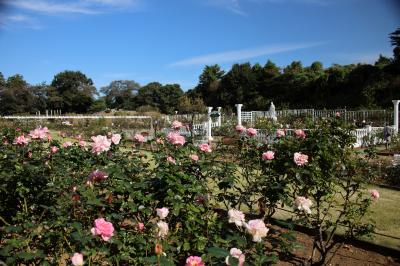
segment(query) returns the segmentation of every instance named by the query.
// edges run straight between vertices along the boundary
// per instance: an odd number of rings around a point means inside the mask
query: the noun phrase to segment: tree
[[[90,107],[89,106],[88,112],[92,113],[99,112],[103,111],[107,109],[106,100],[104,98],[100,98],[96,100],[95,100]]]
[[[34,104],[33,99],[33,95],[29,87],[29,85],[24,79],[22,75],[17,74],[7,78],[7,80],[2,82],[4,86],[0,86],[0,111],[2,114],[6,114],[27,113],[31,112]]]
[[[5,79],[1,71],[0,74],[0,88],[4,86],[5,86],[6,82],[5,83]]]
[[[55,89],[55,93],[51,96],[56,98],[58,103],[59,96],[62,100],[62,104],[61,109],[65,112],[85,113],[93,102],[93,97],[96,91],[93,85],[93,81],[84,74],[79,71],[65,71],[59,73],[55,75],[51,84]]]
[[[199,77],[199,83],[194,90],[198,95],[198,96],[202,97],[205,103],[210,106],[216,105],[216,94],[218,94],[218,90],[220,86],[220,81],[223,75],[224,75],[224,71],[219,68],[221,67],[217,64],[210,66],[205,66],[202,73]]]
[[[394,55],[394,59],[397,61],[400,60],[400,27],[393,32],[389,34],[389,35],[391,42],[392,46],[394,46],[395,47],[393,51]]]
[[[135,107],[135,101],[134,99],[140,89],[140,85],[136,82],[132,80],[115,80],[117,81],[112,81],[109,85],[101,88],[100,91],[104,94],[106,103],[108,108],[115,108],[119,109],[120,108],[129,110],[133,110]]]
[[[136,102],[138,106],[147,106],[145,105],[156,107],[163,113],[172,113],[176,110],[179,99],[183,94],[183,92],[179,84],[171,84],[163,85],[157,82],[152,82],[144,86],[140,89],[138,94],[136,98]]]

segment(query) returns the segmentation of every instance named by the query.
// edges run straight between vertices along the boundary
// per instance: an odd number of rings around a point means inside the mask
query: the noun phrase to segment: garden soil
[[[359,242],[350,244],[346,244],[341,248],[338,251],[331,261],[326,265],[333,266],[373,266],[377,265],[386,266],[400,266],[400,251],[384,248],[386,247],[372,246],[367,243]],[[280,258],[280,261],[276,264],[279,266],[284,266],[303,265],[303,262],[308,259],[312,251],[312,237],[304,233],[296,232],[297,241],[300,242],[303,247],[295,250],[292,257],[286,258]]]

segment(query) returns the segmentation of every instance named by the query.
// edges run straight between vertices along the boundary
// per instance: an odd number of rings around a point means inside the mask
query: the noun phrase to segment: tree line
[[[218,65],[205,66],[197,84],[198,85],[184,93],[179,84],[162,84],[154,81],[143,86],[132,80],[117,80],[99,89],[95,88],[92,80],[80,71],[64,71],[56,74],[50,84],[29,85],[20,74],[5,78],[0,71],[0,115],[42,112],[47,109],[62,110],[63,113],[89,113],[113,109],[148,111],[158,111],[164,113],[185,112],[203,112],[206,106],[220,106],[226,109],[232,109],[235,103],[243,103],[246,110],[266,110],[272,100],[279,108],[345,108],[351,109],[368,108],[386,108],[392,106],[391,99],[400,99],[400,27],[389,35],[391,43],[394,47],[393,58],[382,56],[373,64],[352,64],[344,65],[334,64],[326,68],[318,61],[304,67],[301,61],[294,61],[281,69],[269,59],[264,65],[247,63],[235,64],[226,72]]]

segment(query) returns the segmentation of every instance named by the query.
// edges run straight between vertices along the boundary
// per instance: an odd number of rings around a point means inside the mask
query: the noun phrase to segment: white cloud
[[[206,1],[203,3],[209,6],[212,6],[220,8],[226,9],[238,15],[245,16],[247,16],[247,14],[242,8],[240,4],[240,0],[208,0],[210,1]]]
[[[8,16],[4,15],[3,14],[2,19],[0,22],[0,27],[4,28],[5,29],[22,28],[26,28],[38,30],[43,28],[43,27],[37,20],[37,19],[26,15],[18,14],[16,15],[12,15]]]
[[[94,14],[98,14],[108,12],[113,9],[119,9],[132,7],[137,6],[138,0],[71,0],[62,2],[49,0],[5,0],[5,3],[8,5],[14,6],[18,8],[37,12],[53,14],[64,13],[73,13],[90,15]]]
[[[17,0],[13,1],[6,1],[7,4],[12,5],[19,8],[38,12],[49,13],[70,13],[91,14],[95,14],[99,13],[98,11],[88,8],[84,6],[79,2],[72,2],[64,3],[60,4],[47,1],[40,0],[36,1],[28,0]]]
[[[221,63],[239,61],[256,57],[292,51],[309,48],[325,44],[325,42],[315,42],[313,43],[282,44],[269,46],[259,47],[247,49],[231,51],[203,55],[189,58],[185,59],[175,62],[171,63],[170,66],[176,66],[199,65]]]

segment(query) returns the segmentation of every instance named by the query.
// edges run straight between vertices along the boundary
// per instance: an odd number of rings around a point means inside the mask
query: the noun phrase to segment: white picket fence
[[[340,113],[341,116],[345,121],[350,122],[356,121],[360,122],[363,120],[373,120],[377,118],[383,121],[393,121],[393,112],[384,110],[369,110],[349,111],[345,109],[324,110],[308,109],[289,109],[285,110],[276,110],[276,116],[278,117],[297,116],[306,115],[313,118],[332,117],[336,116],[336,113]],[[241,120],[248,123],[253,124],[256,122],[257,118],[265,117],[268,118],[271,116],[269,111],[241,111]]]
[[[367,138],[369,137],[374,138],[370,141],[374,144],[380,144],[384,143],[383,135],[383,131],[384,127],[365,127],[367,128],[357,129],[350,132],[355,136],[356,140],[353,147],[362,147],[366,145]],[[270,143],[274,141],[276,137],[276,131],[272,132],[265,129],[257,129],[257,135],[254,137],[261,142]],[[285,129],[287,135],[293,135],[295,130],[296,129]],[[390,127],[389,131],[392,136],[394,133],[394,128]],[[307,133],[308,129],[302,129]]]

